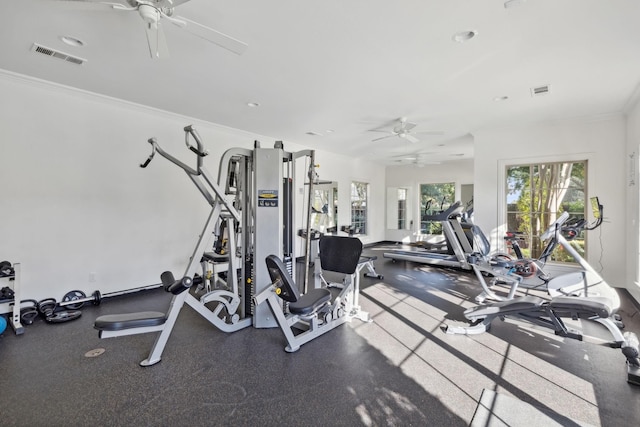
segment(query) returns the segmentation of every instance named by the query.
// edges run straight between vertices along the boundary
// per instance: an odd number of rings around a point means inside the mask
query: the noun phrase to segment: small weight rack
[[[12,297],[0,300],[0,314],[10,313],[10,318],[8,322],[18,336],[24,333],[24,328],[21,322],[20,304],[21,284],[20,286],[21,270],[20,263],[15,263],[12,265],[7,261],[2,261],[0,264],[0,288],[9,287],[12,291]]]

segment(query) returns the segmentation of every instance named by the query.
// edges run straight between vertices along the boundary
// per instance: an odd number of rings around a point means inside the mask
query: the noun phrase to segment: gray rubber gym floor
[[[97,315],[150,310],[166,310],[171,297],[160,289],[106,300],[99,307],[85,306],[80,320],[54,325],[38,320],[19,337],[9,329],[0,337],[0,424],[7,426],[237,426],[427,426],[502,425],[583,425],[622,426],[637,425],[640,418],[640,387],[627,384],[625,359],[619,349],[556,337],[552,332],[517,321],[495,321],[490,333],[472,336],[451,336],[440,330],[444,323],[463,322],[462,310],[473,305],[473,299],[480,291],[474,274],[405,262],[394,263],[382,257],[382,246],[365,249],[365,253],[377,255],[376,268],[385,280],[362,278],[361,306],[374,318],[370,324],[354,320],[312,341],[293,354],[284,352],[285,340],[279,329],[246,329],[229,335],[218,331],[186,305],[182,311],[159,364],[144,368],[137,364],[147,356],[156,334],[149,334],[100,340],[92,325]],[[640,315],[626,293],[621,291],[623,319],[628,330],[640,333]],[[582,322],[585,332],[608,338],[603,327]],[[482,418],[480,412],[489,405],[501,416]],[[106,352],[96,357],[86,357],[87,352],[102,347]]]

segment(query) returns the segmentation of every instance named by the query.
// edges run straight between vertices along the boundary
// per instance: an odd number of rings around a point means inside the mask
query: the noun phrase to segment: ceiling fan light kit
[[[459,43],[463,43],[468,41],[477,36],[478,32],[474,30],[464,30],[466,31],[461,31],[453,35],[452,39],[457,42]]]

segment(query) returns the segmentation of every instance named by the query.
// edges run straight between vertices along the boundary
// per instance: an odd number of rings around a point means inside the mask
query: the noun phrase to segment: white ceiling
[[[640,78],[640,0],[522,0],[507,9],[503,0],[193,0],[176,6],[176,13],[227,34],[249,44],[243,55],[237,55],[163,21],[171,58],[153,61],[149,55],[143,21],[136,12],[117,11],[104,4],[49,0],[3,0],[0,18],[0,68],[73,87],[324,150],[394,164],[400,159],[411,163],[412,153],[423,153],[420,161],[441,162],[473,156],[473,132],[484,128],[623,112],[634,97]],[[417,124],[415,131],[443,131],[444,135],[416,135],[422,140],[416,144],[396,137],[370,142],[384,134],[370,131],[401,117]],[[88,60],[81,66],[30,51],[34,42]],[[478,36],[465,43],[454,42],[454,33],[475,30]],[[531,88],[551,84],[551,94],[532,98]],[[59,37],[72,36],[86,43],[81,47],[67,46]],[[247,107],[248,102],[259,102],[260,107]],[[494,97],[509,97],[504,101],[494,101]]]

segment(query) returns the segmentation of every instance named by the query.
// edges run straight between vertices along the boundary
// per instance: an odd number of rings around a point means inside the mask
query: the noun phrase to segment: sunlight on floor
[[[467,420],[471,419],[484,388],[511,395],[521,399],[525,396],[536,405],[563,414],[567,414],[567,408],[571,408],[571,413],[591,422],[599,419],[598,409],[593,386],[588,382],[489,333],[471,336],[447,335],[440,328],[443,324],[447,313],[425,302],[390,287],[381,282],[362,290],[360,301],[362,308],[370,313],[374,322],[366,325],[351,324],[355,331],[429,393],[435,396],[453,412]],[[425,291],[444,301],[467,307],[473,304],[460,296],[442,289],[430,288]],[[558,337],[543,335],[544,345],[555,348]],[[530,334],[524,326],[518,332]],[[537,339],[542,335],[536,330]]]

